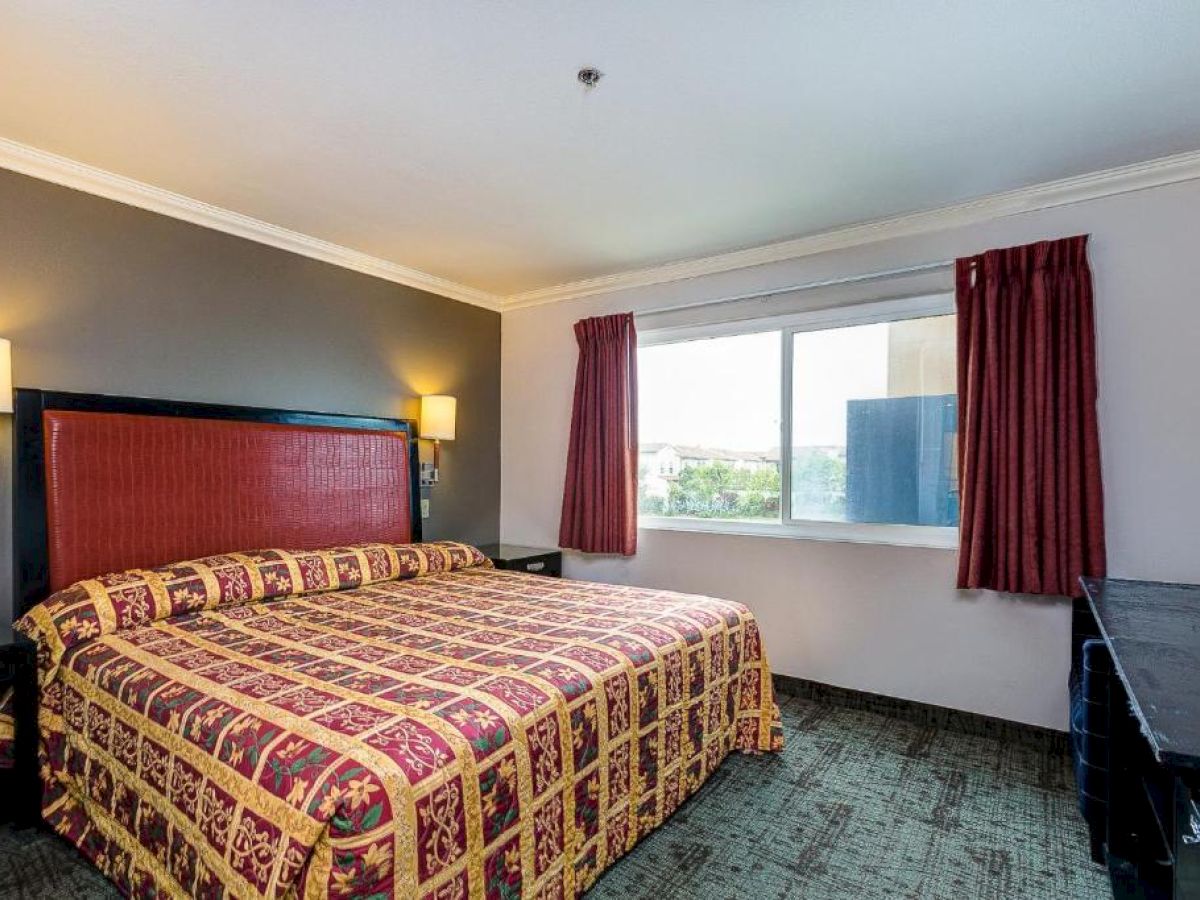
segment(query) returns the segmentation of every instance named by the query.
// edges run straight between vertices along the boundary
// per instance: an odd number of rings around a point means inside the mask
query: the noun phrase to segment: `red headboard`
[[[235,551],[269,547],[307,549],[367,541],[406,542],[419,539],[413,423],[407,421],[18,390],[17,612],[73,581],[104,573]],[[22,522],[22,512],[33,506],[24,495],[32,480],[43,485],[44,590],[31,599],[28,582],[37,561],[23,551],[21,529],[39,527],[37,522]],[[40,467],[31,458],[31,438],[40,436]],[[38,435],[29,418],[36,413]]]

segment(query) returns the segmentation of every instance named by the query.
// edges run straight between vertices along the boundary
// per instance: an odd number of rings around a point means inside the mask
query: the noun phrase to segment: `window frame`
[[[780,491],[780,521],[757,521],[638,515],[638,529],[707,533],[880,544],[941,549],[957,549],[959,527],[877,523],[841,522],[792,518],[791,511],[793,344],[797,333],[955,314],[954,293],[939,292],[763,317],[747,317],[716,323],[682,325],[639,331],[638,348],[664,344],[777,331],[781,340],[780,367]]]

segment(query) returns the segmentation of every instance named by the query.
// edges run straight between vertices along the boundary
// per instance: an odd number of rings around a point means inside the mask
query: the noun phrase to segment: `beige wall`
[[[420,393],[449,393],[459,397],[457,440],[443,443],[441,484],[433,490],[427,535],[486,542],[497,538],[499,494],[499,314],[5,171],[0,171],[0,336],[12,339],[14,380],[20,386],[363,414],[416,416]],[[0,616],[7,618],[11,597],[9,516],[0,514]],[[9,417],[0,417],[0,509],[9,510]]]
[[[503,318],[503,483],[501,529],[504,540],[550,545],[556,541],[576,353],[570,325],[581,317],[741,294],[804,282],[942,260],[998,247],[1090,231],[1097,298],[1100,364],[1100,411],[1111,573],[1128,577],[1200,581],[1200,532],[1194,520],[1200,505],[1200,404],[1195,359],[1200,343],[1200,257],[1200,183],[1189,183],[996,220],[990,223],[672,284],[506,313]],[[955,552],[949,551],[753,537],[641,531],[639,555],[632,559],[567,557],[567,575],[716,594],[749,603],[761,619],[770,657],[778,672],[1055,727],[1065,726],[1070,607],[1065,601],[954,590]]]

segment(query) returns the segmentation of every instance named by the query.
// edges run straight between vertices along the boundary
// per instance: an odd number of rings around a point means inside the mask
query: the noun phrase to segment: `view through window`
[[[639,511],[648,515],[727,519],[776,520],[780,519],[781,479],[780,457],[781,343],[778,330],[641,347],[638,356],[639,404]]]
[[[647,345],[639,348],[639,511],[643,516],[769,522],[877,523],[950,527],[957,526],[955,316],[938,315],[803,331],[792,328]],[[781,418],[785,414],[791,439],[787,454],[781,452]],[[790,349],[790,371],[784,372],[783,347]],[[791,402],[784,409],[783,384],[790,388]]]

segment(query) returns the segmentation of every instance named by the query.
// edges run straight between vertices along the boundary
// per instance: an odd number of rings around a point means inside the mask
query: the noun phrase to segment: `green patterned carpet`
[[[1085,830],[1074,806],[1073,779],[1065,757],[1042,741],[967,734],[953,729],[922,726],[876,713],[794,698],[780,698],[788,748],[775,757],[731,756],[698,794],[665,825],[605,874],[588,895],[589,900],[696,898],[800,898],[804,900],[892,898],[1108,898],[1105,871],[1090,862]],[[0,898],[114,898],[117,893],[64,843],[49,834],[0,828]]]
[[[781,697],[786,749],[779,757],[730,756],[708,783],[670,820],[603,876],[588,895],[589,900],[686,897],[824,900],[828,898],[916,898],[920,899],[1110,898],[1106,872],[1090,861],[1086,830],[1075,806],[1074,781],[1067,757],[1047,741],[973,735],[813,701]]]

